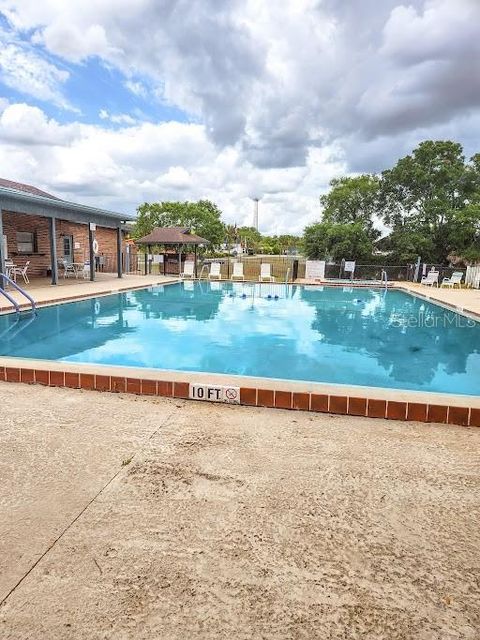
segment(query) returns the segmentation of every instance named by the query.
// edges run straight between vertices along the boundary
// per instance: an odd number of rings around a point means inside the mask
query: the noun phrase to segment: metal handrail
[[[32,311],[35,312],[36,310],[36,304],[33,298],[22,288],[13,280],[5,274],[0,274],[0,291],[11,303],[14,307],[17,313],[20,312],[20,307],[16,301],[5,290],[4,286],[4,282],[6,282],[27,299],[30,303],[32,307]]]
[[[381,282],[384,281],[385,281],[385,289],[389,288],[388,287],[388,275],[386,271],[387,270],[382,269],[381,276]]]

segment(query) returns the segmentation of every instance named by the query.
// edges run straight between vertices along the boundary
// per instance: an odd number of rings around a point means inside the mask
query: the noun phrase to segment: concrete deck
[[[468,288],[456,289],[444,287],[435,287],[423,285],[417,283],[404,282],[400,283],[395,283],[395,287],[430,300],[431,301],[447,305],[451,308],[455,308],[460,312],[469,312],[480,318],[480,290]]]
[[[134,397],[85,391],[0,383],[2,418],[0,422],[2,497],[0,504],[0,633],[1,640],[134,640],[232,640],[262,640],[334,638],[477,640],[480,621],[478,581],[480,486],[479,429],[196,403],[177,399]]]
[[[164,284],[174,282],[179,279],[174,276],[152,275],[124,275],[121,279],[113,274],[98,273],[95,281],[71,278],[65,279],[60,279],[58,285],[51,285],[50,279],[44,278],[32,279],[29,286],[19,282],[20,286],[26,290],[40,306],[73,299],[108,294],[123,290],[146,287],[158,284]],[[25,297],[9,287],[8,292],[19,304],[25,304]],[[11,311],[12,306],[4,297],[0,295],[0,312]]]

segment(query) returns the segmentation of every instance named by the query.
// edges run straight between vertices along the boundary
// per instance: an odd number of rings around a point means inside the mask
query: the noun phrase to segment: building
[[[94,281],[96,270],[116,273],[120,278],[123,272],[124,222],[135,217],[119,213],[66,201],[29,185],[0,179],[0,273],[6,273],[6,262],[10,261],[22,269],[28,261],[28,276],[51,277],[52,284],[57,284],[59,275],[66,265],[74,264],[88,271],[90,279]]]

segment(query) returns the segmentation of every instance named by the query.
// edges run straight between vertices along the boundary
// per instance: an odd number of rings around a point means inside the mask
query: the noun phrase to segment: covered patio
[[[0,179],[0,288],[4,283],[3,274],[12,276],[21,286],[27,285],[31,279],[54,285],[68,281],[95,281],[97,277],[115,276],[121,278],[128,259],[124,241],[124,223],[134,216],[65,201],[32,186]]]
[[[182,258],[184,262],[189,252],[193,246],[194,260],[194,271],[195,279],[197,276],[197,248],[209,244],[209,241],[191,232],[190,229],[183,227],[167,227],[163,228],[157,227],[149,234],[135,241],[135,245],[144,247],[145,251],[144,260],[144,275],[152,274],[152,268],[153,264],[159,264],[159,272],[163,266],[163,275],[179,275],[182,271]],[[155,254],[152,253],[152,247],[162,248],[163,252]],[[171,266],[178,266],[178,270],[172,270]]]

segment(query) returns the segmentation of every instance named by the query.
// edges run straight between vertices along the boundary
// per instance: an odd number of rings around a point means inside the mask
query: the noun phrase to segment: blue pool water
[[[480,395],[480,324],[402,292],[373,289],[326,288],[293,286],[187,282],[123,293],[40,309],[36,318],[25,317],[17,322],[14,314],[0,317],[0,355],[88,363],[223,373],[286,379]]]

